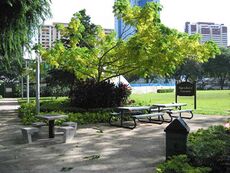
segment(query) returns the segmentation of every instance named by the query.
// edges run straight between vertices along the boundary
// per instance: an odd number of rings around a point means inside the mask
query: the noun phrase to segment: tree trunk
[[[221,76],[219,82],[221,91],[222,89],[223,91],[225,81],[225,77]]]

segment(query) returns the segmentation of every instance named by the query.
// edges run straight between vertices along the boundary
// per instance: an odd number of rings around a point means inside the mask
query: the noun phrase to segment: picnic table
[[[188,104],[186,103],[171,103],[167,104],[152,104],[154,105],[152,106],[157,108],[157,112],[165,112],[170,116],[170,120],[165,122],[171,122],[173,118],[174,117],[178,117],[173,115],[175,114],[179,114],[179,117],[182,118],[186,118],[191,119],[193,116],[192,110],[182,110],[181,108],[182,106],[186,106]],[[181,113],[189,113],[192,115],[189,117],[184,117],[180,116],[183,114]],[[172,109],[177,109],[175,110]]]
[[[184,103],[176,103],[162,104],[156,103],[158,104],[153,104],[153,107],[157,107],[159,113],[160,112],[164,109],[161,108],[176,108],[180,110],[181,110],[182,105],[183,106],[186,106],[188,104]]]
[[[151,118],[151,117],[156,116],[161,117],[162,121],[163,119],[163,113],[150,113],[151,106],[133,106],[131,107],[118,107],[116,108],[116,112],[111,113],[110,115],[109,124],[113,126],[115,126],[127,128],[134,129],[136,126],[136,119],[140,120],[138,119],[148,118],[150,122]],[[128,126],[124,125],[125,117],[131,118],[133,121],[133,122],[132,126]],[[120,118],[120,124],[113,124],[112,120],[115,116]]]
[[[54,138],[55,136],[54,132],[55,120],[59,119],[63,119],[68,117],[67,115],[55,114],[56,115],[50,114],[47,114],[43,115],[36,115],[37,118],[43,119],[48,121],[49,129],[49,138]]]

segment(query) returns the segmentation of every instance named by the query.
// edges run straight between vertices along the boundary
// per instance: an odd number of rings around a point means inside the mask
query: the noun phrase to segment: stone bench
[[[168,113],[170,117],[176,117],[176,119],[179,115],[179,118],[192,119],[193,117],[193,112],[192,111],[194,110],[174,110],[170,111],[167,111],[167,113]],[[182,116],[183,113],[187,113],[192,114],[188,117],[189,116]],[[176,115],[174,114],[178,114],[178,116]]]
[[[69,126],[74,127],[75,131],[77,130],[77,122],[64,122],[63,121],[62,126]]]
[[[160,122],[157,124],[162,124],[164,122],[164,118],[163,117],[164,113],[160,112],[156,112],[158,113],[143,114],[136,115],[132,115],[132,117],[135,119],[137,119],[141,122]],[[140,119],[148,119],[148,121],[144,121]],[[157,120],[151,118],[156,117],[157,117]]]
[[[71,126],[62,126],[58,128],[59,133],[60,132],[61,132],[65,133],[63,135],[63,142],[66,143],[71,142],[74,137],[74,136],[76,132],[75,128]]]
[[[35,136],[33,135],[38,134],[39,130],[39,128],[33,127],[25,127],[21,129],[22,134],[25,141],[30,144],[32,143],[32,136]]]

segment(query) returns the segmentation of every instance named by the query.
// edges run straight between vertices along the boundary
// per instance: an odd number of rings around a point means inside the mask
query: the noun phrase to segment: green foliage
[[[90,18],[80,11],[79,13],[75,13],[72,18],[70,23],[69,23],[68,27],[60,26],[59,24],[58,28],[62,34],[65,39],[63,39],[56,43],[53,49],[49,50],[45,50],[40,47],[40,52],[47,63],[49,63],[52,67],[57,68],[73,73],[78,79],[81,78],[85,79],[88,78],[93,78],[99,82],[113,77],[115,72],[111,68],[119,67],[119,62],[115,59],[111,48],[116,47],[116,42],[115,33],[113,33],[106,35],[101,27],[94,25],[90,23]],[[106,70],[105,67],[109,69],[110,72],[105,73]],[[121,67],[118,69],[122,69]]]
[[[0,80],[1,80],[7,83],[11,83],[16,81],[16,79],[17,81],[20,73],[21,75],[23,70],[23,66],[22,64],[17,61],[19,60],[14,59],[9,62],[8,62],[1,60],[0,63]]]
[[[212,77],[218,78],[219,79],[219,83],[221,87],[222,90],[227,79],[230,79],[230,49],[228,48],[221,48],[221,54],[216,56],[215,58],[212,58],[207,62],[203,65],[205,73]]]
[[[49,88],[50,88],[52,92],[51,93],[52,96],[70,96],[68,95],[72,92],[74,83],[75,83],[76,78],[73,73],[59,69],[53,69],[48,71],[48,75],[46,77],[46,83],[47,83]]]
[[[82,25],[81,28],[81,29],[83,33],[76,33],[72,32],[72,35],[67,37],[63,37],[61,40],[62,43],[64,43],[65,47],[70,48],[72,43],[71,38],[79,38],[78,46],[81,47],[85,47],[89,48],[89,49],[94,47],[94,42],[93,44],[92,40],[95,35],[97,35],[97,27],[95,24],[91,23],[91,17],[86,14],[86,10],[84,9],[85,10],[80,10],[79,12],[74,14],[73,17],[80,20]],[[63,25],[57,25],[56,27],[61,30],[64,30]],[[74,29],[70,26],[71,28],[68,29]]]
[[[5,59],[2,61],[6,62],[6,66],[10,58],[13,58],[19,61],[21,60],[23,55],[23,51],[22,46],[26,45],[31,39],[35,32],[38,28],[38,26],[45,17],[50,15],[49,10],[50,12],[49,5],[49,0],[35,0],[31,1],[27,0],[1,0],[0,3],[0,57]]]
[[[59,113],[68,115],[68,118],[64,120],[59,120],[55,121],[57,125],[58,124],[60,125],[65,121],[71,121],[76,122],[80,124],[100,123],[104,123],[108,122],[109,118],[109,112],[110,114],[111,110],[93,110],[90,112],[86,112],[85,110],[79,109],[78,108],[78,113],[68,113],[66,112],[64,113],[61,107],[63,106],[59,106],[59,108],[54,106],[52,111],[50,106],[48,113],[43,111],[41,114],[47,113],[51,114],[55,114]],[[23,124],[28,125],[29,125],[34,122],[39,121],[35,116],[36,114],[36,109],[34,101],[33,103],[22,103],[19,110],[19,117],[20,117]],[[41,109],[46,110],[48,110],[44,108],[46,104],[44,104],[47,102],[44,102],[44,103],[41,107]],[[62,101],[57,102],[61,105]],[[58,105],[57,103],[55,104]]]
[[[52,98],[53,99],[49,99],[47,100],[41,101],[40,106],[41,111],[44,112],[49,112],[54,111],[61,112],[59,111],[66,112],[78,112],[79,110],[79,109],[70,107],[69,100],[69,99],[64,98],[60,98],[56,99]]]
[[[107,123],[109,119],[109,113],[112,111],[109,109],[92,109],[87,111],[83,109],[81,109],[74,107],[70,107],[68,99],[58,98],[60,99],[55,99],[41,100],[41,114],[55,114],[59,113],[68,115],[68,118],[64,120],[59,120],[55,121],[57,125],[58,124],[60,125],[65,121],[71,121],[76,122],[80,124],[99,123]],[[28,125],[29,125],[34,122],[38,121],[40,120],[35,117],[36,113],[36,107],[35,102],[27,103],[23,103],[20,99],[19,117],[20,117],[23,124]]]
[[[107,123],[109,119],[109,112],[103,111],[100,111],[96,112],[88,112],[74,113],[70,113],[69,112],[67,121],[71,121],[76,122],[80,124],[85,124],[102,123]]]
[[[89,18],[85,21],[85,14],[80,12],[74,14],[68,27],[60,26],[58,28],[61,32],[64,38],[67,38],[67,41],[61,40],[56,43],[52,49],[48,50],[40,48],[39,51],[41,55],[52,67],[57,68],[71,72],[79,79],[85,79],[92,78],[98,82],[105,81],[116,76],[128,74],[137,74],[140,76],[149,76],[153,74],[161,75],[170,74],[188,57],[192,57],[194,60],[202,62],[215,55],[219,50],[213,42],[207,42],[201,45],[198,36],[191,36],[168,28],[160,23],[159,12],[161,8],[159,4],[151,3],[147,3],[143,8],[137,6],[131,7],[131,6],[128,0],[116,0],[114,7],[114,13],[118,18],[122,18],[124,22],[137,29],[137,32],[126,40],[116,39],[115,33],[105,34],[101,27],[91,28],[93,32],[88,32],[86,37],[85,35],[87,26],[91,26]]]
[[[193,163],[196,165],[201,166],[201,165],[211,167],[214,173],[215,172],[224,172],[223,163],[224,160],[229,156],[230,152],[230,136],[227,132],[227,129],[222,126],[212,126],[205,130],[200,128],[197,132],[191,133],[189,134],[188,145],[188,154],[189,158],[191,158]]]
[[[136,6],[133,7],[130,5],[128,0],[118,0],[115,2],[114,9],[115,14],[118,18],[122,18],[125,23],[130,25],[136,28],[136,33],[127,39],[127,43],[126,52],[122,53],[123,57],[128,54],[136,64],[141,64],[141,68],[138,68],[139,73],[143,75],[147,75],[156,74],[160,75],[165,74],[169,74],[173,72],[177,66],[181,64],[188,58],[201,62],[205,62],[209,57],[213,57],[216,53],[220,53],[218,47],[212,42],[207,42],[202,45],[199,42],[199,36],[197,35],[190,36],[184,33],[181,33],[175,30],[168,28],[161,23],[160,22],[159,12],[161,8],[159,4],[153,3],[147,3],[143,8]]]
[[[125,103],[126,103],[128,97],[131,93],[131,92],[130,88],[126,85],[124,84],[120,84],[116,87],[114,83],[104,82],[97,83],[95,80],[90,80],[82,81],[84,80],[79,80],[76,84],[72,94],[71,97],[71,104],[75,106],[76,107],[85,108],[83,109],[96,108],[106,108],[119,106]]]
[[[180,80],[182,76],[183,77],[184,77],[187,82],[187,80],[194,81],[195,81],[201,78],[202,78],[203,73],[203,69],[202,64],[191,59],[186,60],[181,66],[179,66],[173,76],[178,80]]]
[[[169,93],[174,91],[174,89],[157,89],[157,93]]]
[[[31,103],[24,103],[20,105],[19,112],[19,117],[20,117],[23,124],[26,125],[30,125],[32,123],[37,121],[38,120],[35,116],[36,114],[36,110],[35,103],[33,102]]]
[[[158,173],[206,173],[210,172],[211,169],[207,167],[196,167],[192,166],[189,162],[189,160],[186,155],[177,155],[179,156],[174,156],[165,162],[158,165],[156,171]]]

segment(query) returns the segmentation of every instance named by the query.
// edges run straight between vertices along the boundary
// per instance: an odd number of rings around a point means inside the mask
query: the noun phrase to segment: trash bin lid
[[[165,128],[164,132],[165,130],[166,134],[167,132],[171,132],[184,133],[189,133],[190,129],[189,127],[183,119],[179,118],[178,118],[174,120]]]

